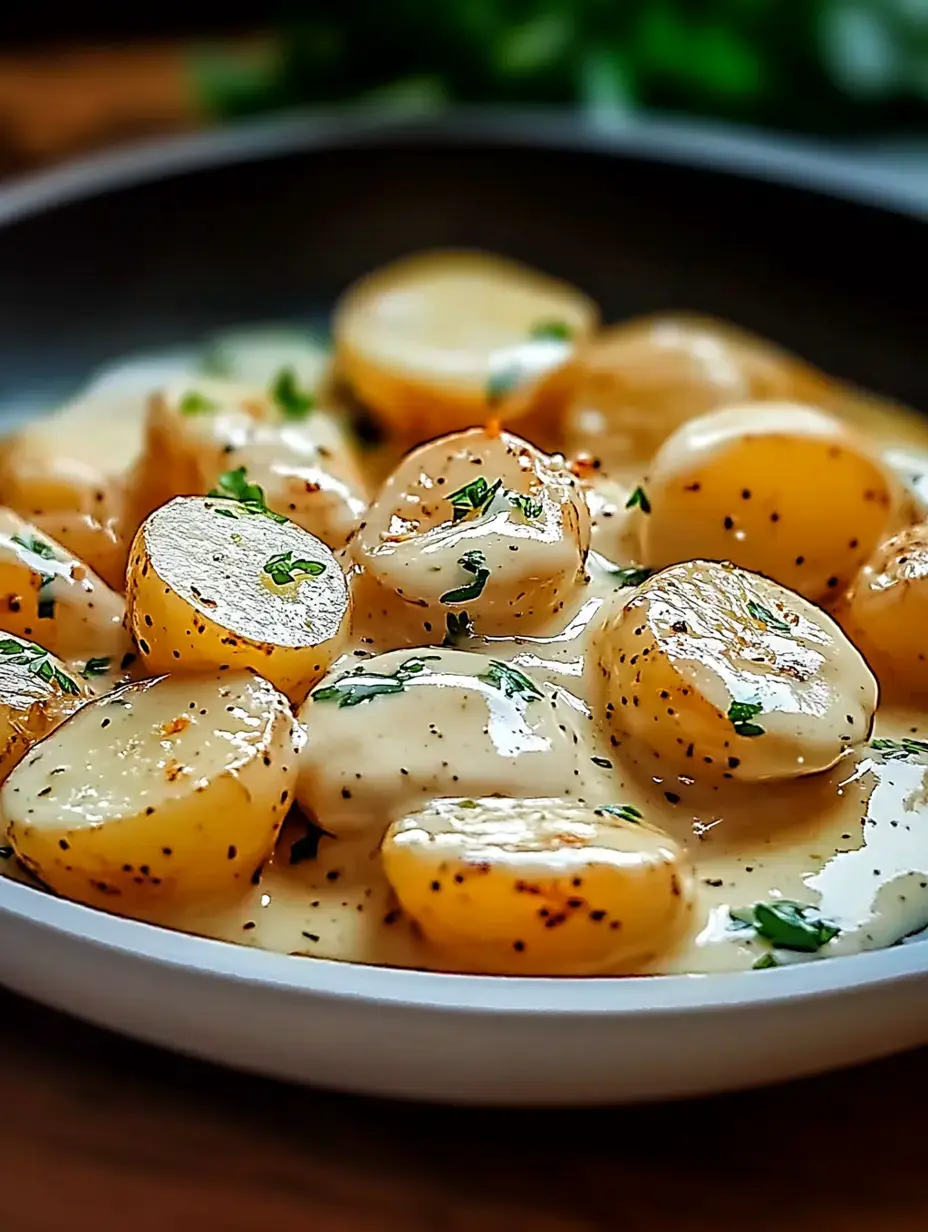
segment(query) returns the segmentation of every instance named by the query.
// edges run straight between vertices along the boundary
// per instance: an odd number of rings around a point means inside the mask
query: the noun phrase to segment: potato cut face
[[[64,658],[99,655],[121,658],[130,644],[123,627],[124,601],[107,584],[60,544],[9,510],[0,508],[0,629],[34,641]]]
[[[393,823],[383,841],[384,868],[404,910],[415,920],[428,940],[477,970],[505,974],[588,974],[645,958],[670,944],[692,906],[692,876],[680,849],[668,835],[644,822],[639,812],[615,806],[594,809],[560,799],[484,799],[442,799]]]
[[[34,743],[42,738],[61,723],[91,696],[85,681],[60,660],[40,646],[9,634],[0,634],[0,781],[6,778]]]
[[[435,252],[401,260],[374,272],[349,290],[338,307],[334,324],[339,368],[360,399],[400,433],[428,435],[473,425],[496,413],[510,420],[542,407],[547,401],[563,402],[573,384],[576,348],[586,340],[597,320],[597,310],[590,300],[576,289],[503,258],[468,252]]]
[[[130,559],[127,596],[129,626],[140,652],[151,671],[193,672],[214,668],[251,667],[299,702],[341,652],[348,620],[349,599],[344,573],[329,549],[319,540],[280,516],[252,509],[240,501],[203,497],[178,497],[149,516],[136,535]]]
[[[284,697],[269,683],[246,671],[188,678],[164,677],[127,685],[88,704],[29,753],[0,790],[0,803],[9,839],[22,862],[49,886],[71,899],[130,912],[147,901],[231,894],[245,886],[259,863],[269,855],[290,802],[301,736]]]

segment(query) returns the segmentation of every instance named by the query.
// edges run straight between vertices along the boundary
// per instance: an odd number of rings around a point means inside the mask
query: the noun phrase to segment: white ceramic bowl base
[[[838,1067],[928,1042],[928,947],[921,944],[773,970],[704,977],[563,980],[456,976],[369,967],[284,956],[179,934],[97,912],[5,880],[0,883],[0,980],[17,991],[93,1022],[178,1051],[271,1076],[368,1094],[487,1104],[592,1104],[689,1096],[775,1081]]]

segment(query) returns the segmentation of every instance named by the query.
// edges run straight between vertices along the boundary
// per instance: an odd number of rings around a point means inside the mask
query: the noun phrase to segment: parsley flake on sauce
[[[392,674],[370,672],[361,667],[348,672],[333,683],[310,694],[313,703],[335,702],[339,708],[355,706],[371,700],[378,696],[403,692],[406,684],[412,677],[428,671],[427,663],[440,659],[437,655],[414,656],[400,664]]]
[[[556,320],[547,320],[535,323],[530,329],[529,336],[535,340],[558,341],[571,341],[574,332],[564,321]]]
[[[928,753],[928,741],[921,740],[905,737],[901,740],[885,739],[876,739],[871,741],[870,747],[882,753],[884,758],[888,760],[903,760],[909,757]]]
[[[178,407],[181,414],[187,416],[213,412],[218,408],[218,404],[197,390],[191,390],[184,393],[179,400]]]
[[[55,683],[64,693],[76,695],[80,692],[75,682],[52,663],[48,652],[38,645],[24,645],[12,639],[1,639],[0,644],[0,656],[10,664],[25,666],[28,671],[47,683]]]
[[[644,489],[639,485],[634,490],[629,497],[624,508],[630,509],[639,506],[644,514],[651,514],[651,503]]]
[[[284,367],[278,371],[270,386],[270,394],[286,419],[296,420],[305,419],[315,405],[315,399],[311,391],[300,388],[295,370],[290,367]]]
[[[610,814],[618,818],[637,824],[643,820],[643,815],[636,807],[629,805],[601,805],[596,811]]]
[[[762,900],[746,908],[729,909],[732,923],[737,930],[753,928],[758,936],[770,942],[773,947],[798,952],[815,953],[840,933],[840,926],[822,916],[817,907],[786,900]]]
[[[474,480],[448,495],[447,499],[452,506],[454,524],[473,513],[483,514],[486,510],[501,487],[501,478],[490,485],[484,476],[478,476]]]
[[[216,498],[229,499],[238,502],[245,513],[266,516],[281,525],[289,520],[285,517],[267,508],[264,492],[262,486],[247,481],[247,470],[243,465],[234,470],[225,472],[219,476],[218,487],[209,491],[208,496]],[[219,515],[229,517],[236,516],[231,509],[218,509],[214,511]]]
[[[529,701],[542,699],[543,695],[533,681],[518,669],[507,663],[491,659],[487,671],[478,675],[478,679],[499,689],[507,698],[524,697]]]
[[[112,660],[108,657],[89,658],[81,672],[81,676],[85,679],[89,679],[105,675],[109,670]]]
[[[466,553],[459,559],[458,563],[464,571],[474,575],[474,580],[464,585],[449,591],[440,596],[440,602],[447,604],[463,603],[476,599],[481,595],[490,576],[490,571],[487,564],[485,555],[480,550],[473,550]]]
[[[762,710],[762,703],[732,701],[727,716],[737,734],[743,737],[757,737],[765,734],[765,729],[752,721]]]

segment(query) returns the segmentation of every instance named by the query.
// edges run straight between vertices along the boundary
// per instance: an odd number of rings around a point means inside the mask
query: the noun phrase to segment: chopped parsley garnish
[[[474,581],[447,592],[440,596],[440,602],[447,604],[463,603],[476,599],[481,595],[490,576],[490,571],[487,565],[485,554],[478,550],[473,550],[465,553],[457,562],[463,570],[474,575]]]
[[[778,967],[779,963],[772,953],[767,952],[756,959],[751,968],[755,970],[760,970]]]
[[[0,655],[10,664],[25,666],[28,671],[47,683],[54,683],[65,693],[73,695],[79,694],[79,688],[75,682],[52,663],[48,652],[39,646],[22,644],[10,638],[0,640]]]
[[[211,412],[217,409],[218,404],[198,391],[192,390],[183,394],[178,403],[178,408],[181,414],[188,416]]]
[[[89,679],[107,674],[111,664],[111,659],[107,657],[98,657],[88,659],[80,675],[85,679]]]
[[[307,833],[293,842],[289,854],[289,865],[296,865],[309,860],[317,859],[320,841],[324,837],[333,837],[330,833],[311,822],[307,820]]]
[[[543,695],[541,691],[529,677],[511,665],[497,660],[491,660],[487,671],[478,675],[478,679],[499,689],[507,698],[524,697],[529,701],[542,699]]]
[[[519,493],[509,492],[508,499],[512,506],[520,511],[526,520],[531,521],[541,517],[543,510],[542,502]]]
[[[444,646],[455,646],[475,636],[473,623],[466,610],[459,613],[448,612],[446,622],[446,635],[444,641]]]
[[[489,377],[485,389],[486,401],[491,405],[500,401],[517,389],[522,380],[522,370],[515,364],[494,373]]]
[[[39,619],[50,619],[54,617],[55,609],[55,600],[50,594],[48,589],[54,580],[54,575],[40,571],[40,585],[38,593],[37,613]],[[14,534],[12,541],[32,552],[43,559],[56,560],[55,550],[49,545],[34,537],[28,540]]]
[[[571,340],[573,333],[571,329],[565,322],[558,320],[549,320],[536,322],[529,331],[531,339],[540,340],[567,341]]]
[[[283,367],[275,376],[270,387],[270,394],[286,419],[304,419],[314,407],[315,399],[311,391],[300,388],[295,370],[290,367]]]
[[[293,551],[288,551],[270,557],[263,566],[262,572],[268,575],[277,586],[283,586],[294,582],[296,576],[318,576],[323,573],[326,567],[324,563],[301,559],[293,560]]]
[[[454,524],[474,512],[483,514],[501,487],[501,479],[497,479],[491,486],[483,476],[479,476],[468,484],[448,495],[447,499],[452,506]]]
[[[609,567],[608,571],[610,575],[615,578],[619,586],[638,586],[648,579],[654,571],[646,567],[632,566]]]
[[[793,951],[815,953],[840,933],[839,926],[822,916],[818,908],[786,900],[765,900],[756,902],[750,907],[729,910],[735,929],[753,928],[759,936],[769,941],[775,947]]]
[[[412,657],[400,664],[392,675],[370,672],[360,667],[339,678],[331,685],[317,690],[310,695],[314,703],[334,701],[340,708],[358,705],[380,695],[400,693],[405,690],[405,685],[412,677],[428,671],[427,663],[439,660],[439,655]]]
[[[876,739],[871,742],[871,747],[882,753],[886,760],[901,760],[911,756],[928,753],[928,741],[919,740],[906,737],[900,740],[884,739]]]
[[[248,482],[246,467],[240,466],[234,470],[225,472],[219,476],[218,487],[209,491],[208,496],[216,498],[230,499],[238,502],[245,513],[267,516],[277,523],[287,523],[287,518],[269,509],[266,504],[263,488],[259,485]],[[216,514],[234,518],[234,513],[227,509],[215,509]]]
[[[644,514],[651,514],[651,505],[648,497],[643,488],[639,484],[631,494],[626,503],[625,508],[640,507]]]
[[[635,807],[628,805],[601,805],[597,811],[607,813],[619,818],[636,824],[643,820],[643,814]]]
[[[54,560],[56,558],[54,549],[48,544],[34,537],[29,540],[24,539],[17,535],[14,535],[11,540],[44,559]]]
[[[791,633],[792,629],[790,625],[758,602],[752,600],[747,603],[747,608],[750,615],[773,631],[784,633]]]
[[[763,707],[761,703],[733,701],[730,705],[727,716],[737,734],[744,737],[756,737],[765,734],[765,729],[751,720],[761,713]]]

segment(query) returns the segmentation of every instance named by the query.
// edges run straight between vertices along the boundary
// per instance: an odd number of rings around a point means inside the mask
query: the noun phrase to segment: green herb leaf
[[[178,409],[182,415],[189,416],[212,412],[218,409],[218,404],[198,391],[192,390],[183,394],[178,403]]]
[[[293,552],[289,550],[271,557],[265,562],[262,572],[268,575],[276,585],[283,586],[291,583],[295,580],[295,576],[306,576],[313,577],[318,576],[324,572],[326,565],[322,563],[303,559],[293,559]]]
[[[317,859],[320,841],[324,837],[333,837],[330,833],[311,822],[307,821],[307,833],[293,842],[289,854],[289,865],[297,865],[305,861]]]
[[[532,339],[541,340],[567,341],[571,340],[573,333],[571,329],[565,322],[558,320],[549,320],[536,322],[529,331],[529,335]]]
[[[439,656],[415,656],[400,664],[392,675],[370,672],[361,667],[348,672],[333,683],[310,694],[313,702],[336,702],[339,708],[355,706],[381,695],[398,693],[404,691],[405,685],[411,677],[428,671],[428,662],[439,660]]]
[[[286,517],[269,509],[266,504],[264,491],[260,485],[248,482],[246,467],[240,466],[234,470],[222,473],[219,478],[218,487],[209,491],[208,496],[216,498],[230,499],[238,502],[245,513],[266,516],[281,524],[288,522]],[[216,514],[228,517],[236,516],[230,509],[215,509]]]
[[[762,970],[771,968],[780,967],[779,963],[772,953],[767,952],[756,959],[752,965],[752,969],[757,970]]]
[[[286,419],[304,419],[314,407],[315,399],[311,391],[300,388],[295,370],[290,367],[284,367],[276,375],[270,386],[271,395]]]
[[[487,382],[485,390],[486,401],[491,405],[498,403],[519,387],[523,378],[522,369],[517,365],[511,365],[492,374]]]
[[[27,540],[15,534],[11,540],[44,559],[56,560],[55,550],[48,544],[34,537]]]
[[[648,568],[635,566],[615,567],[609,566],[608,571],[610,576],[614,577],[619,586],[638,586],[648,579],[654,571]]]
[[[486,557],[481,551],[475,550],[464,553],[457,563],[467,572],[475,575],[473,582],[447,592],[440,596],[440,602],[447,604],[467,602],[476,599],[481,595],[490,576],[490,571],[487,566]]]
[[[448,646],[456,646],[474,636],[474,625],[466,610],[459,613],[448,612],[446,620],[446,634],[443,645]]]
[[[541,517],[543,510],[543,503],[539,500],[535,500],[521,493],[509,492],[508,498],[513,507],[519,510],[527,521],[536,520]]]
[[[748,612],[755,619],[774,631],[788,634],[792,632],[792,628],[788,623],[777,616],[764,606],[752,600],[747,603]]]
[[[84,679],[89,679],[107,674],[111,664],[111,659],[107,657],[98,657],[89,659],[82,670],[81,675]]]
[[[4,658],[12,665],[25,666],[27,670],[47,683],[55,683],[62,692],[76,696],[80,691],[76,682],[54,665],[47,650],[38,645],[22,644],[12,639],[0,639],[0,657]]]
[[[644,514],[651,514],[651,504],[642,486],[637,486],[628,499],[624,508],[640,507]]]
[[[919,740],[906,737],[901,740],[883,739],[876,739],[871,742],[871,747],[882,753],[886,760],[902,760],[912,756],[928,754],[928,741]]]
[[[762,712],[762,703],[744,702],[733,701],[730,706],[727,716],[737,734],[743,737],[756,737],[765,734],[765,729],[750,721]]]
[[[473,512],[483,513],[492,501],[501,486],[501,479],[497,479],[493,485],[489,485],[483,476],[479,476],[468,484],[448,495],[447,499],[452,506],[453,514],[453,523],[457,523]]]
[[[730,911],[731,919],[743,927],[748,922],[756,931],[758,936],[770,941],[774,947],[799,952],[816,952],[838,935],[841,930],[838,925],[823,917],[819,909],[815,907],[785,900],[763,900],[754,903],[752,907]]]
[[[643,820],[643,814],[635,807],[628,805],[601,805],[597,811],[613,815],[619,818],[636,824]]]
[[[525,697],[528,701],[539,700],[544,696],[541,691],[530,678],[510,664],[492,659],[487,671],[478,675],[478,679],[499,689],[507,697]]]

